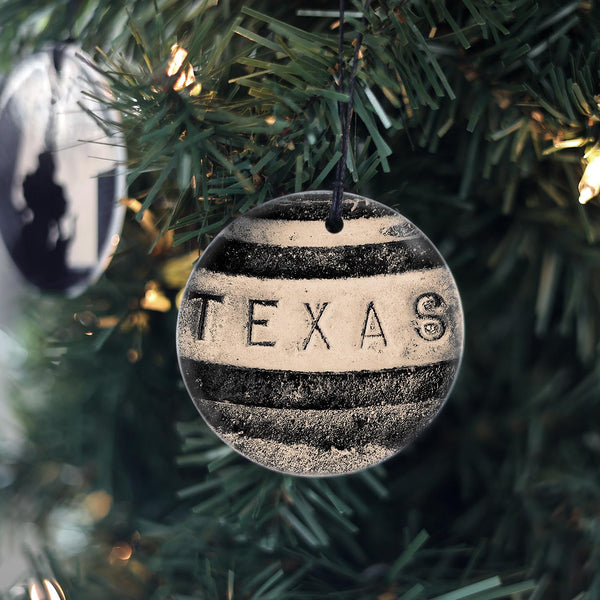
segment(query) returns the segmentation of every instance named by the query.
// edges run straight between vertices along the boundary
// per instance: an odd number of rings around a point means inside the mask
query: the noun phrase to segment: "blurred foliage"
[[[385,0],[373,4],[363,27],[358,16],[348,16],[344,37],[344,66],[349,69],[356,29],[364,28],[347,187],[396,207],[429,235],[452,267],[466,308],[467,340],[461,375],[446,408],[423,437],[385,466],[336,480],[296,479],[263,470],[237,456],[199,423],[177,372],[174,344],[175,303],[197,251],[233,217],[281,193],[329,186],[338,155],[338,101],[348,98],[336,89],[337,27],[335,16],[301,16],[307,3],[175,1],[113,3],[0,0],[0,64],[14,63],[16,55],[73,35],[96,57],[113,90],[130,151],[130,215],[119,251],[105,277],[82,297],[69,301],[32,295],[27,299],[22,342],[28,351],[14,395],[27,433],[27,447],[17,462],[17,480],[2,492],[3,514],[36,522],[48,534],[49,556],[31,561],[66,584],[71,598],[338,598],[480,600],[503,597],[560,600],[600,598],[600,405],[598,338],[600,330],[600,217],[597,200],[584,207],[576,202],[583,155],[598,140],[600,23],[596,3],[522,0]],[[87,536],[74,561],[55,533],[67,521]],[[189,51],[178,74],[168,77],[166,71],[174,42]],[[172,86],[192,66],[196,81],[177,91]],[[159,311],[146,302],[149,290],[165,298]],[[332,3],[314,2],[309,8],[336,11]]]

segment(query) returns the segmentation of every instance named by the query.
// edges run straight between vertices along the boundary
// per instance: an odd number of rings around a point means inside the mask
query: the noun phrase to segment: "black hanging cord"
[[[349,143],[354,96],[358,66],[358,59],[363,37],[361,30],[356,37],[348,94],[349,97],[345,112],[343,102],[338,101],[338,110],[341,126],[341,141],[340,145],[341,155],[336,168],[336,174],[333,189],[333,198],[329,216],[326,222],[327,230],[333,233],[338,233],[343,228],[342,211],[342,203],[344,191],[344,180],[347,162],[347,156]],[[343,37],[345,6],[345,0],[340,0],[338,59],[338,91],[343,91],[343,56]],[[362,24],[366,22],[366,13],[370,4],[370,0],[365,0],[363,9]]]
[[[66,43],[71,43],[75,41],[74,30],[75,28],[75,24],[80,4],[80,0],[68,0],[68,16],[67,18],[71,19],[71,24],[69,28],[69,34]]]

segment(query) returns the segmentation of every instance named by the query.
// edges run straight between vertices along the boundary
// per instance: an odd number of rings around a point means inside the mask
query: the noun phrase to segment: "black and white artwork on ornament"
[[[106,82],[76,46],[67,43],[37,53],[20,62],[5,78],[0,94],[0,233],[6,249],[23,277],[41,290],[58,291],[71,295],[80,293],[104,271],[118,243],[124,216],[124,208],[118,201],[126,192],[125,173],[126,151],[117,127],[119,116],[101,100],[111,97]]]
[[[206,249],[191,274],[181,304],[177,328],[177,348],[182,375],[190,395],[205,420],[222,439],[246,457],[268,468],[298,475],[328,476],[354,472],[386,460],[410,443],[438,414],[451,390],[459,368],[463,345],[463,315],[458,290],[447,264],[429,239],[411,222],[389,207],[357,195],[345,194],[343,202],[344,229],[332,234],[324,226],[331,204],[331,192],[308,192],[275,199],[246,213],[221,232]]]

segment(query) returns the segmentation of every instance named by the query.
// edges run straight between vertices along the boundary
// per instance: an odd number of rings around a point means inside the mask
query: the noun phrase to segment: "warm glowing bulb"
[[[131,557],[133,553],[132,547],[127,543],[120,543],[113,547],[109,556],[109,563],[113,564],[118,561],[128,561]]]
[[[586,168],[579,184],[579,201],[582,205],[586,203],[592,198],[596,196],[600,193],[600,155],[597,155],[591,159]]]
[[[29,587],[29,594],[30,600],[42,600],[43,594],[39,589],[38,585],[34,582],[32,582]]]
[[[64,600],[65,596],[58,582],[54,581],[53,582],[45,578],[43,582],[45,588],[48,600]]]
[[[170,310],[171,306],[170,300],[161,292],[157,290],[154,286],[149,284],[149,289],[147,289],[144,296],[140,302],[140,306],[145,310],[150,310],[162,312],[166,312]]]
[[[188,51],[175,43],[171,48],[171,59],[168,65],[167,74],[170,77],[175,75],[180,72],[179,77],[177,79],[173,86],[174,91],[179,91],[185,88],[195,82],[195,77],[193,67],[192,65],[188,65],[187,70],[181,71],[184,62],[188,55]],[[191,89],[190,95],[198,95],[201,91],[201,86],[199,83]]]
[[[83,502],[84,505],[94,520],[100,520],[106,517],[109,513],[113,504],[113,497],[103,490],[98,490],[87,495]]]
[[[595,192],[593,188],[587,185],[580,186],[579,190],[580,192],[579,197],[579,201],[582,205],[586,203],[595,196],[597,192]]]
[[[176,44],[171,47],[171,59],[168,66],[167,70],[167,74],[169,77],[174,75],[181,69],[182,65],[188,54],[188,51]]]

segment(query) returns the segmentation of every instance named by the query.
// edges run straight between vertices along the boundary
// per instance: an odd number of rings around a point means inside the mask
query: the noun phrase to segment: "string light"
[[[147,283],[144,297],[141,299],[140,304],[141,308],[145,310],[151,310],[161,312],[168,312],[172,306],[170,301],[159,288],[159,287],[155,282],[151,281]]]
[[[127,358],[127,360],[132,364],[137,362],[140,358],[140,353],[136,350],[132,348],[129,348],[126,354]]]
[[[46,591],[48,600],[65,600],[64,594],[59,584],[55,581],[51,581],[47,579],[44,579],[43,583]]]
[[[109,556],[109,563],[114,564],[120,562],[127,562],[131,557],[133,553],[133,548],[127,543],[123,542],[118,544],[113,547]]]
[[[92,518],[97,521],[106,517],[109,513],[113,504],[113,497],[103,490],[97,490],[87,495],[83,502],[87,510]]]
[[[600,153],[596,153],[589,161],[587,166],[584,172],[578,187],[579,193],[579,202],[583,205],[600,193]]]
[[[42,590],[40,590],[37,584],[38,583],[32,582],[29,587],[29,594],[30,600],[42,600],[44,594]]]
[[[181,70],[188,55],[188,51],[175,43],[171,48],[171,57],[167,69],[167,76],[171,77],[179,74],[173,86],[174,91],[179,91],[189,86],[196,81],[193,65],[189,64],[186,69]],[[197,96],[201,91],[202,87],[199,82],[191,88],[189,92],[191,96]]]
[[[29,589],[29,596],[30,600],[65,600],[65,595],[61,587],[56,580],[43,579],[43,589],[35,582],[31,582]]]
[[[172,246],[173,240],[173,233],[172,229],[162,234],[158,227],[156,218],[150,209],[144,209],[142,213],[143,204],[138,200],[133,198],[123,198],[119,201],[137,215],[142,214],[138,219],[139,223],[144,230],[153,237],[158,239],[160,236],[160,240],[156,241],[153,249],[152,254],[159,254],[163,250]]]

